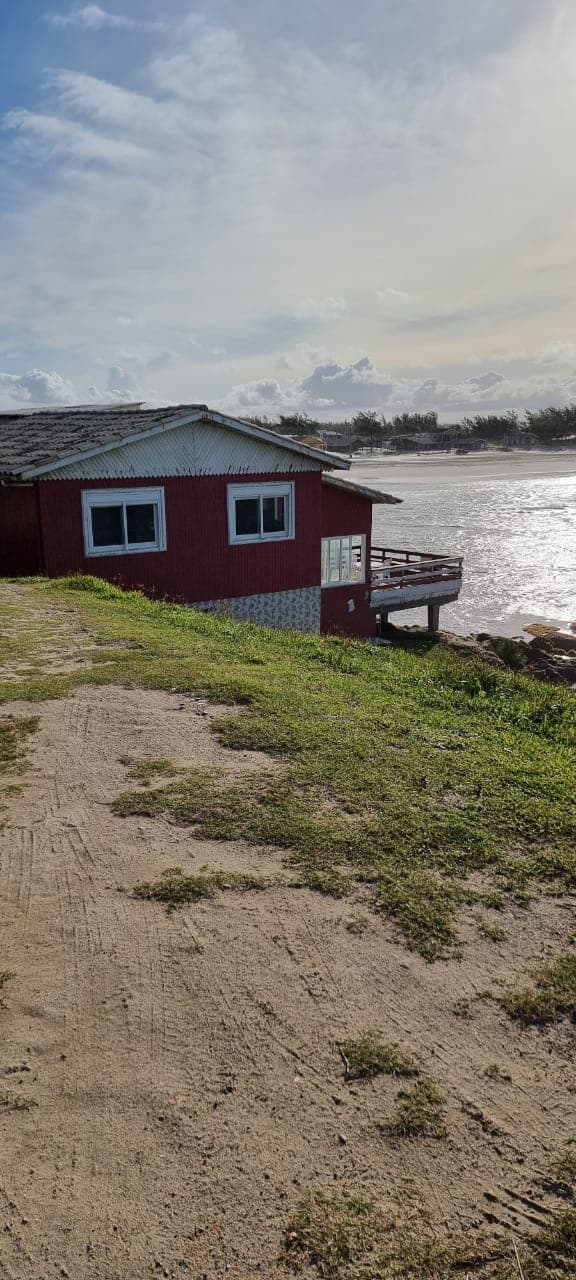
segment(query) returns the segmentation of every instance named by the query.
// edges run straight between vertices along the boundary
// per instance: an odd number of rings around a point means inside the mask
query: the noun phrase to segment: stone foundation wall
[[[193,607],[202,610],[227,613],[236,619],[242,621],[251,621],[264,626],[279,629],[290,629],[310,633],[319,632],[321,623],[321,587],[307,588],[242,597],[194,603]]]

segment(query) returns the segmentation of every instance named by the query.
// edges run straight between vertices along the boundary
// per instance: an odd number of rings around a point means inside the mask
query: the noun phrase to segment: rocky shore
[[[389,625],[383,635],[384,643],[414,643],[418,645],[433,642],[466,656],[479,658],[501,668],[506,668],[547,681],[576,687],[576,631],[564,631],[539,635],[530,640],[497,636],[484,632],[464,637],[448,631],[440,631],[433,637],[423,628],[415,626],[402,628]]]

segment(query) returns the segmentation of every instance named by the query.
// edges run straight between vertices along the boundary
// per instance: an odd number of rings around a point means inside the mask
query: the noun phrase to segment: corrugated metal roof
[[[386,504],[401,504],[403,500],[392,495],[356,483],[347,479],[329,474],[324,474],[322,478],[324,483],[337,487],[343,490],[358,494],[368,499],[373,503]]]
[[[321,469],[321,463],[285,447],[251,436],[244,436],[216,424],[201,421],[185,426],[177,427],[167,433],[151,436],[111,450],[94,454],[48,472],[45,479],[123,479],[148,477],[230,475],[297,472]]]

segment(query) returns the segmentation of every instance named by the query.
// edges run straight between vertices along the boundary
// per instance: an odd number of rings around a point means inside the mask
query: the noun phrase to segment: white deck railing
[[[387,549],[373,546],[371,550],[370,581],[372,587],[381,589],[414,586],[430,582],[462,580],[463,557],[447,556],[395,549]]]

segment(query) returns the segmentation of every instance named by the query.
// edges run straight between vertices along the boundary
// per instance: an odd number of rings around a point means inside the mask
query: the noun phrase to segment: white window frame
[[[149,552],[160,552],[166,550],[166,527],[164,487],[151,488],[88,490],[82,490],[82,509],[84,540],[85,557],[99,557],[139,554]],[[94,546],[91,514],[94,507],[123,506],[124,543],[120,545],[102,547]],[[156,538],[154,542],[140,543],[128,543],[127,535],[126,506],[155,505]]]
[[[334,587],[361,585],[365,584],[366,578],[366,535],[357,534],[322,538],[321,585],[323,589]],[[340,576],[337,581],[325,580],[324,569],[326,554],[330,565],[330,544],[339,544],[339,560],[342,573],[342,565],[348,563],[350,576]],[[353,544],[360,543],[361,553],[359,576],[351,576]]]
[[[289,540],[295,538],[295,506],[294,491],[295,487],[292,481],[282,483],[238,484],[228,486],[228,520],[230,544],[242,544]],[[287,522],[285,530],[278,532],[267,532],[263,531],[262,508],[262,500],[271,497],[282,497],[286,499]],[[260,499],[260,532],[253,534],[236,534],[236,501],[241,500],[255,500]]]

